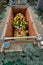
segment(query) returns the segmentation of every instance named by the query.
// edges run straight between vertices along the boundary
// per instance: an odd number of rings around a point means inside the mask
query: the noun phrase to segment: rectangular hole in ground
[[[11,8],[10,15],[8,21],[7,28],[6,26],[6,31],[3,33],[5,33],[5,37],[14,37],[14,29],[12,25],[12,22],[14,18],[17,13],[21,13],[25,16],[28,23],[27,27],[26,25],[26,30],[28,30],[28,32],[26,36],[35,36],[36,34],[32,24],[32,20],[31,19],[28,11],[27,8]]]

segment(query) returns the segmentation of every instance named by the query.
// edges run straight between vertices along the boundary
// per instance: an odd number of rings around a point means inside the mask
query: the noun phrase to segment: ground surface
[[[17,65],[19,63],[20,65],[20,60],[18,63],[17,60],[20,59],[24,64],[22,65],[43,65],[43,49],[35,47],[34,45],[30,43],[31,44],[23,45],[22,44],[23,51],[22,52],[18,52],[6,53],[0,53],[0,65],[4,65],[2,64],[9,62],[7,61],[12,61],[10,62],[14,63],[14,65]],[[33,19],[38,32],[42,37],[43,39],[43,28],[40,22],[37,18],[37,16],[38,15],[34,14],[34,12],[31,7],[29,7],[29,11],[30,11]],[[5,18],[3,18],[2,22],[0,24],[0,37],[1,37],[3,29],[5,25],[6,19],[7,14],[8,16],[8,11],[9,7],[7,7],[7,13],[6,11],[5,15],[6,13]]]

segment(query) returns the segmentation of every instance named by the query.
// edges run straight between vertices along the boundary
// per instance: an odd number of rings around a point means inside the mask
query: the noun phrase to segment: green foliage
[[[0,23],[3,18],[5,14],[6,10],[4,7],[0,10]]]
[[[2,5],[6,5],[7,3],[3,1],[1,3]]]
[[[27,0],[28,4],[31,6],[36,6],[37,4],[37,0]]]
[[[18,58],[17,63],[19,65],[26,65],[19,59]]]
[[[8,64],[9,60],[11,64],[14,62],[14,65],[17,65],[15,64],[20,65],[43,65],[43,50],[42,49],[35,46],[33,45],[35,44],[29,43],[31,44],[26,44],[25,46],[25,42],[22,47],[23,47],[23,51],[19,52],[18,50],[18,52],[16,51],[3,54],[4,53],[0,53],[0,61],[1,59],[0,63],[2,60],[4,61],[4,64]],[[0,64],[0,65],[1,65],[2,64]]]
[[[2,65],[13,65],[15,64],[9,61],[5,64],[5,63]]]
[[[43,6],[41,9],[40,7],[40,11],[43,12]]]
[[[28,2],[32,2],[34,0],[27,0]]]
[[[36,9],[34,6],[33,9],[36,15],[37,13],[38,16],[38,18],[41,22],[43,26],[43,7],[39,9]]]

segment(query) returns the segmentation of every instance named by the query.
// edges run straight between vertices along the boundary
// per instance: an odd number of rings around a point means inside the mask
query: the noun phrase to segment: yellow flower
[[[21,18],[23,18],[23,15],[21,15]]]
[[[18,24],[18,20],[16,23]]]

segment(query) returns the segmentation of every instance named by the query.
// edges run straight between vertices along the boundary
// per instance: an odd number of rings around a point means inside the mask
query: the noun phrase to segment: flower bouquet
[[[14,36],[26,36],[26,26],[27,22],[25,17],[22,13],[18,13],[14,18],[13,22],[13,26],[15,30],[14,31]]]

